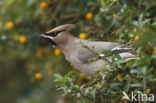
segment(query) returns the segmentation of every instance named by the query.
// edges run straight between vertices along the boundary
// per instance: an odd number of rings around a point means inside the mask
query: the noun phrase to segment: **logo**
[[[123,91],[123,96],[121,100],[126,99],[130,101],[154,101],[154,94],[146,94],[144,93],[145,94],[137,93],[137,94],[132,91],[130,95],[132,95],[130,97],[127,95],[125,91]]]
[[[122,101],[124,99],[130,100],[130,99],[127,94],[123,91],[123,95],[125,96],[122,97]]]

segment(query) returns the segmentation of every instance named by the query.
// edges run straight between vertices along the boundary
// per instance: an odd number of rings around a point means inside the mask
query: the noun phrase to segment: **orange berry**
[[[43,1],[43,2],[40,3],[40,8],[46,8],[47,7],[47,3]]]
[[[153,51],[153,54],[156,54],[156,46]]]
[[[39,58],[42,57],[42,52],[40,49],[38,51],[37,49],[36,56],[37,57]]]
[[[36,72],[35,77],[37,80],[41,80],[42,78],[42,74],[41,73],[37,73]]]
[[[146,91],[147,95],[148,94],[152,91],[151,90],[149,87]]]
[[[88,34],[85,33],[80,33],[79,36],[80,39],[86,39],[86,35]]]
[[[112,15],[114,19],[115,18],[118,16],[115,14]]]
[[[91,20],[93,18],[93,14],[90,12],[86,14],[86,18],[87,20]]]
[[[121,83],[123,80],[122,75],[121,74],[117,74],[117,78]]]
[[[11,22],[7,22],[6,27],[10,29],[12,29],[14,27],[14,23],[10,21]]]
[[[134,34],[129,34],[130,39],[131,38],[134,38]]]
[[[20,36],[19,38],[19,42],[24,44],[24,42],[25,44],[27,40],[25,36]]]
[[[54,50],[54,52],[55,56],[59,56],[61,54],[61,50],[57,48],[57,49]]]
[[[134,41],[137,41],[141,38],[138,36],[139,35],[135,36]]]

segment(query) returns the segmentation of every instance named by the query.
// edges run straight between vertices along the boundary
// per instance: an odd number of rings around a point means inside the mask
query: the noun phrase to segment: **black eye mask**
[[[58,31],[56,32],[48,33],[44,34],[50,36],[55,37],[60,33],[63,31]]]

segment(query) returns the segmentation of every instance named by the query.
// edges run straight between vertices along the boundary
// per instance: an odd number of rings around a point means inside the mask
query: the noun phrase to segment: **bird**
[[[121,59],[125,60],[130,58],[134,58],[135,60],[135,56],[131,53],[129,52],[132,48],[129,46],[122,44],[113,42],[103,41],[89,41],[82,39],[78,38],[74,36],[70,33],[70,30],[74,29],[77,27],[73,24],[63,24],[65,25],[61,25],[50,30],[45,33],[40,35],[40,37],[45,39],[53,45],[60,49],[65,56],[65,58],[70,64],[74,66],[79,70],[84,73],[90,76],[94,76],[95,71],[102,69],[106,69],[108,68],[104,65],[106,61],[107,60],[101,59],[107,54],[103,53],[99,54],[102,50],[109,51],[113,54],[117,54],[120,55]],[[102,57],[98,59],[91,62],[87,62],[92,58],[97,57],[97,56]],[[87,46],[88,48],[85,47]]]

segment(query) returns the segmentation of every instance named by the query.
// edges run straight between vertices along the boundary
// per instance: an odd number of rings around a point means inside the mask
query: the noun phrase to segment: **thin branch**
[[[111,7],[111,6],[118,0],[114,1],[110,4],[109,4],[107,8]]]
[[[106,61],[115,68],[120,69],[117,65],[113,64],[113,62],[111,62],[105,57],[107,56],[101,57],[99,57],[99,53],[96,52],[87,46],[88,45],[84,45],[81,43],[84,47],[85,46],[86,50],[87,49],[98,56],[100,60],[101,59],[102,59]]]

